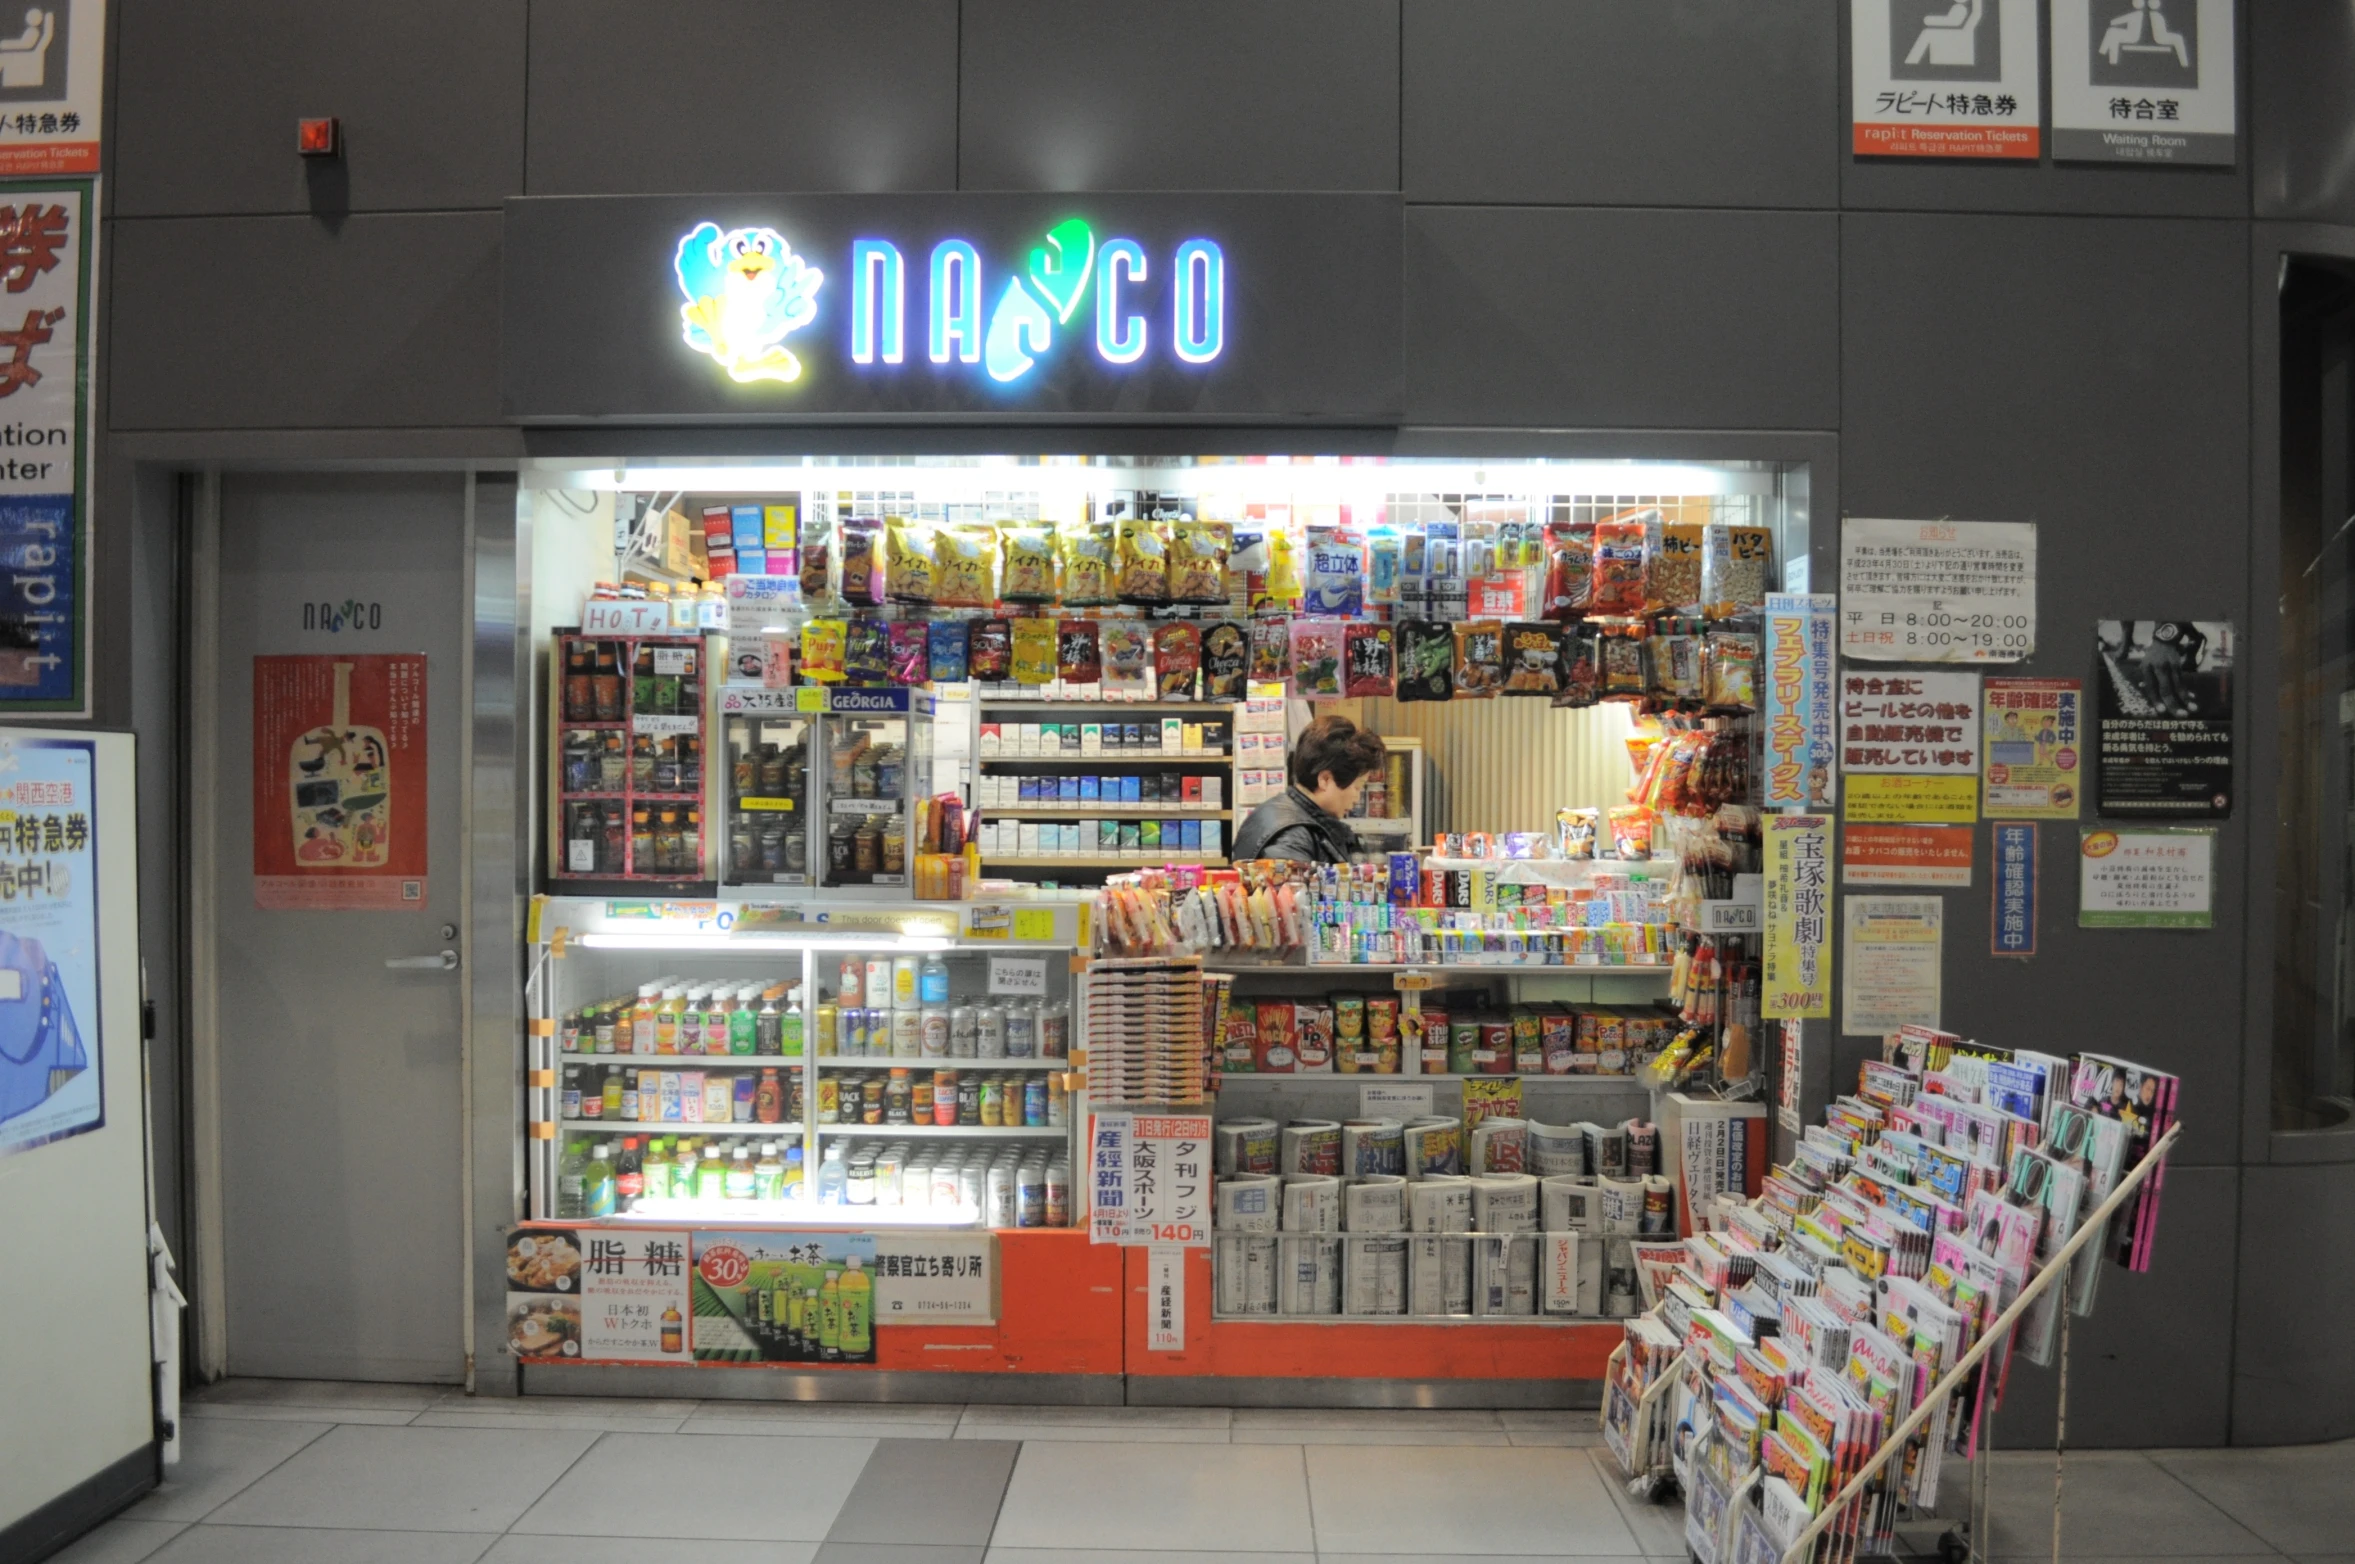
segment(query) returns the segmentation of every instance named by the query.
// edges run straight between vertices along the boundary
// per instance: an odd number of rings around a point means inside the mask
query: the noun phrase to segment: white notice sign
[[[1148,1248],[1147,1309],[1148,1313],[1148,1351],[1183,1351],[1185,1346],[1185,1291],[1186,1249],[1176,1244],[1151,1244]]]
[[[1432,1082],[1401,1084],[1363,1084],[1360,1088],[1360,1117],[1407,1119],[1434,1113],[1435,1088]]]
[[[1845,937],[1842,1034],[1882,1037],[1906,1025],[1939,1026],[1943,900],[1937,897],[1887,897],[1849,896],[1843,904]]]
[[[1851,0],[1851,94],[1852,152],[1858,156],[1947,157],[2036,159],[2039,154],[2040,98],[2036,0]]]
[[[1022,958],[990,957],[989,962],[989,993],[994,996],[1043,996],[1047,993],[1046,958]]]
[[[2036,529],[2032,523],[1932,521],[1849,518],[1843,524],[1840,608],[1840,652],[1845,659],[1902,662],[2010,662],[2025,659],[2035,650]]]
[[[2235,21],[2233,0],[2052,0],[2053,151],[2056,160],[2231,165],[2236,161]]]
[[[914,1233],[881,1231],[875,1234],[874,1287],[876,1324],[922,1321],[971,1324],[993,1324],[997,1318],[995,1240],[991,1233]]]

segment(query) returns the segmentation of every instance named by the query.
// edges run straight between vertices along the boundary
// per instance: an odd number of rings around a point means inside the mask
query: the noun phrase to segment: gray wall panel
[[[1407,210],[1406,330],[1409,422],[1688,428],[1831,428],[1837,416],[1837,222],[1831,214],[1533,208],[1415,207]]]
[[[355,217],[335,233],[307,218],[245,218],[118,221],[110,227],[113,275],[107,348],[111,419],[116,429],[307,428],[497,424],[499,212]]]
[[[2355,92],[2355,7],[2344,0],[2264,0],[2249,7],[2253,88],[2250,114],[2255,213],[2260,217],[2355,224]]]
[[[672,0],[649,27],[646,8],[633,0],[536,0],[531,13],[528,193],[569,194],[775,190],[872,192],[954,188],[956,180],[958,0],[879,0],[849,7],[836,0]]]
[[[2031,662],[1999,671],[2092,679],[2092,621],[2101,617],[2250,618],[2246,557],[2248,438],[2247,250],[2241,227],[2224,223],[1850,214],[1842,219],[1843,511],[1849,515],[2033,520],[2039,524],[2039,652]],[[2023,963],[1989,957],[1983,833],[1977,888],[1947,897],[1946,1024],[1971,1036],[2023,1038],[2023,1027],[2182,1073],[2189,1112],[2183,1161],[2225,1163],[2237,1157],[2240,1011],[2244,963],[2243,877],[2247,820],[2265,807],[2246,779],[2240,809],[2220,832],[2216,930],[2198,935],[2076,928],[2075,832],[2060,822],[2043,831],[2039,958]],[[2238,707],[2243,729],[2269,701],[2244,676]]]
[[[2315,1328],[2315,1300],[2355,1297],[2355,1249],[2341,1242],[2316,1242],[2318,1234],[2344,1234],[2355,1226],[2355,1163],[2307,1166],[2252,1166],[2243,1171],[2239,1306],[2235,1322],[2234,1443],[2263,1444],[2337,1440],[2355,1434],[2355,1404],[2342,1389],[2355,1381],[2355,1344],[2345,1332]]]
[[[1734,0],[1406,0],[1402,124],[1404,187],[1411,200],[1598,204],[1829,207],[1838,202],[1841,88],[1837,70],[1836,6],[1829,0],[1763,6]]]
[[[316,5],[293,0],[118,0],[109,28],[120,37],[109,105],[114,121],[108,159],[114,216],[489,207],[522,188],[525,0],[409,0],[385,6]],[[298,117],[340,116],[348,152],[341,160],[305,160],[295,152]]]
[[[964,0],[961,92],[961,188],[982,190],[1395,190],[1398,186],[1399,0],[1191,0]]]

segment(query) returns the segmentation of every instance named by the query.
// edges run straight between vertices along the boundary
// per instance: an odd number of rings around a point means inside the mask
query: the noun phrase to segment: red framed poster
[[[256,656],[253,664],[253,866],[256,906],[271,910],[395,910],[420,907],[426,902],[427,840],[426,657],[422,654]]]

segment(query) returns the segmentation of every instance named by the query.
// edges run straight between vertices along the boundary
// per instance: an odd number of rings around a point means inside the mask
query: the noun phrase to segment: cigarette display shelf
[[[1180,864],[1192,867],[1218,868],[1227,866],[1229,860],[1222,856],[1172,854],[1165,851],[1109,856],[1087,855],[984,856],[984,865],[1028,871],[1067,869],[1088,871],[1142,868],[1165,864]]]
[[[1032,1070],[1043,1071],[1069,1071],[1082,1067],[1082,1062],[1069,1059],[956,1057],[952,1058],[908,1056],[868,1055],[864,1056],[820,1056],[813,1061],[818,1068],[869,1071],[881,1068],[895,1068],[987,1072]]]
[[[1238,711],[1242,703],[1234,701],[1133,701],[1104,698],[1100,696],[1072,697],[1039,697],[994,695],[984,692],[977,695],[977,704],[984,708],[1029,709],[1067,711],[1088,708],[1135,714],[1228,716]]]
[[[1186,749],[1148,748],[1132,751],[1125,749],[1115,751],[1103,751],[1093,754],[1058,751],[1055,755],[991,755],[979,757],[979,764],[986,768],[1013,766],[1084,766],[1092,768],[1104,765],[1164,765],[1174,762],[1221,764],[1231,759],[1231,751],[1224,749]]]
[[[815,1127],[820,1138],[830,1136],[926,1139],[972,1139],[1069,1141],[1071,1134],[1070,1126],[954,1126],[899,1124],[819,1124]]]
[[[1013,805],[997,804],[985,806],[989,815],[999,817],[1070,819],[1087,818],[1223,818],[1234,812],[1221,807],[1142,803],[1134,804],[1060,804],[1018,803]]]
[[[659,1120],[652,1121],[599,1118],[580,1118],[559,1120],[558,1133],[566,1137],[604,1131],[626,1134],[676,1134],[681,1136],[728,1135],[800,1137],[804,1128],[799,1122],[714,1121]]]

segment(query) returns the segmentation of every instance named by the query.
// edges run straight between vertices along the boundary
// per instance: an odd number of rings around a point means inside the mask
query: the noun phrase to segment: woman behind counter
[[[1308,863],[1346,863],[1360,849],[1354,833],[1341,817],[1356,808],[1367,785],[1385,767],[1387,751],[1380,737],[1341,716],[1329,714],[1310,723],[1293,747],[1289,785],[1284,793],[1259,805],[1246,817],[1235,838],[1233,860],[1274,859]]]

